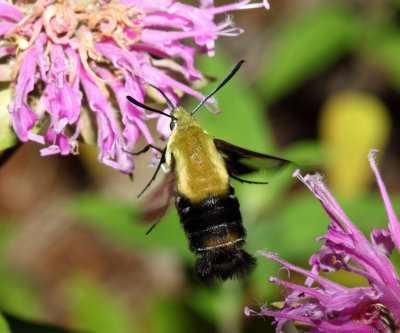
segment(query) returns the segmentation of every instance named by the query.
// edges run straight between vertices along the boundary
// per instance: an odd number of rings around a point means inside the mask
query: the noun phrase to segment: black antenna
[[[192,116],[206,101],[222,87],[233,77],[240,68],[245,61],[241,59],[233,69],[218,86],[202,100],[199,104],[191,113]]]
[[[172,110],[174,110],[176,108],[166,95],[161,89],[151,84],[149,84],[150,86],[154,88],[161,93],[164,98],[166,101],[168,105],[171,109]]]
[[[129,101],[133,104],[137,106],[141,107],[149,111],[161,114],[170,118],[171,118],[175,120],[176,119],[172,116],[159,110],[153,108],[141,103],[132,97],[130,96],[126,96]]]

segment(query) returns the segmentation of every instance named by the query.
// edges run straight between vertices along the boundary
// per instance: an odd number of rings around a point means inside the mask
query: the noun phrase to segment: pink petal
[[[0,24],[0,36],[4,35],[10,30],[14,27],[15,27],[15,24],[10,23],[6,23],[2,22]]]
[[[15,89],[16,93],[14,99],[13,104],[9,109],[11,113],[13,121],[13,127],[20,140],[26,142],[28,139],[28,131],[32,129],[35,123],[39,118],[37,114],[27,105],[27,95],[33,90],[36,66],[35,59],[35,54],[33,48],[32,48],[27,51],[20,71]]]
[[[98,125],[98,146],[100,150],[99,160],[103,163],[119,170],[125,173],[130,173],[133,169],[133,162],[131,156],[124,151],[124,145],[116,119],[111,106],[100,90],[82,66],[80,69],[81,81],[87,97],[90,109],[95,113]]]
[[[16,47],[14,46],[4,46],[6,47],[1,47],[0,50],[0,58],[1,58],[7,55],[14,54],[16,50]]]
[[[383,182],[379,172],[375,161],[374,156],[379,150],[371,150],[368,157],[372,169],[376,177],[377,181],[384,203],[388,215],[389,223],[389,229],[391,233],[394,242],[399,252],[400,250],[400,225],[392,206],[385,186]]]
[[[5,4],[0,4],[0,19],[3,19],[7,21],[12,21],[17,22],[21,21],[24,17],[24,15],[15,7],[11,5]]]
[[[377,230],[373,229],[371,233],[371,240],[374,247],[379,253],[381,253],[387,257],[389,257],[395,245],[394,244],[390,232],[382,228],[381,228]]]

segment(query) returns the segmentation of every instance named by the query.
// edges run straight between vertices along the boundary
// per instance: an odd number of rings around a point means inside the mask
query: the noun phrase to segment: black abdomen
[[[199,278],[203,283],[208,285],[213,282],[214,278],[219,278],[223,280],[234,277],[242,277],[249,273],[255,263],[255,259],[241,248],[243,244],[246,233],[242,224],[242,220],[239,208],[239,202],[235,196],[233,187],[229,184],[229,192],[225,195],[209,197],[200,202],[194,203],[178,193],[176,197],[176,205],[181,222],[189,240],[189,247],[191,251],[201,256],[196,263],[196,271]]]

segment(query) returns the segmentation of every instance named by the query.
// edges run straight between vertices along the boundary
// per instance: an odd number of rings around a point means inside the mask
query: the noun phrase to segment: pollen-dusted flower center
[[[47,33],[53,42],[57,44],[63,44],[68,43],[70,39],[73,35],[75,31],[78,26],[78,19],[71,7],[67,5],[59,5],[57,6],[50,6],[45,9],[42,16],[44,27]]]
[[[44,31],[49,38],[48,44],[70,45],[75,48],[84,49],[86,54],[81,53],[81,59],[87,69],[90,67],[85,64],[91,59],[96,60],[100,59],[98,53],[94,51],[93,44],[104,41],[112,40],[122,49],[126,50],[128,46],[137,42],[141,37],[142,21],[145,15],[144,11],[136,8],[131,4],[126,5],[114,0],[101,6],[96,0],[87,4],[70,1],[40,0],[32,3],[26,3],[16,6],[27,15],[11,29],[7,33],[4,37],[17,47],[17,58],[13,72],[13,81],[17,77],[22,62],[25,55],[24,51],[34,44],[40,33]],[[80,30],[90,31],[91,33],[80,33]]]

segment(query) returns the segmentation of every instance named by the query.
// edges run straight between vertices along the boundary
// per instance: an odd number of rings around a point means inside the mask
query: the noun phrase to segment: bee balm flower
[[[6,57],[11,70],[8,77],[3,73],[0,78],[11,81],[11,86],[15,91],[13,102],[9,107],[15,132],[21,141],[32,140],[49,146],[41,150],[41,155],[76,153],[78,148],[77,140],[94,127],[97,131],[97,144],[100,150],[99,158],[101,162],[126,173],[132,172],[133,166],[132,158],[126,151],[130,152],[141,134],[151,144],[153,139],[145,122],[148,118],[159,117],[155,114],[147,115],[144,110],[129,103],[125,97],[129,95],[142,102],[145,97],[145,85],[151,84],[163,90],[170,100],[176,104],[180,101],[176,89],[200,99],[205,97],[188,87],[190,82],[203,77],[194,67],[194,56],[196,52],[205,52],[211,57],[214,53],[214,43],[219,35],[237,36],[243,30],[233,27],[229,19],[217,24],[213,20],[215,15],[239,9],[253,8],[263,6],[268,7],[268,3],[264,0],[264,4],[250,4],[248,0],[218,7],[210,0],[200,0],[199,8],[170,0],[79,1],[60,1],[50,0],[26,1],[18,0],[13,5],[5,1],[0,1],[0,57]],[[45,135],[34,134],[33,127],[48,120],[48,129]],[[165,117],[158,120],[158,131],[165,136],[170,135]],[[181,75],[187,83],[178,82],[173,74]],[[184,42],[192,38],[196,48]]]
[[[400,283],[398,275],[389,258],[394,247],[400,252],[400,226],[393,209],[383,182],[378,171],[374,157],[376,150],[372,150],[369,155],[369,161],[377,180],[388,216],[388,230],[380,229],[371,231],[371,241],[367,240],[361,232],[348,218],[323,183],[318,175],[313,176],[307,175],[303,178],[299,173],[295,174],[314,194],[320,201],[331,221],[328,228],[328,234],[317,239],[317,241],[325,240],[325,244],[321,247],[320,251],[311,256],[310,261],[312,267],[310,271],[297,267],[278,258],[277,254],[261,252],[264,256],[277,262],[288,269],[301,273],[307,277],[304,286],[284,281],[270,276],[269,281],[276,283],[290,290],[283,307],[275,311],[263,308],[259,314],[247,308],[244,312],[248,315],[265,315],[274,317],[277,324],[276,332],[281,332],[283,325],[291,319],[312,325],[309,332],[400,332]],[[332,272],[340,269],[357,274],[365,278],[369,282],[369,287],[359,287],[347,288],[318,275],[319,271]]]

